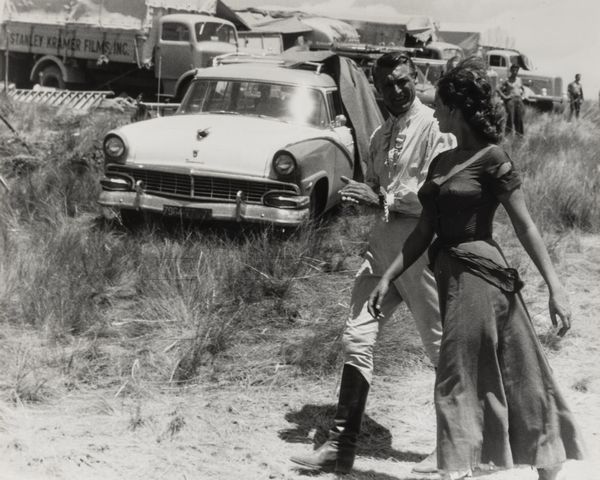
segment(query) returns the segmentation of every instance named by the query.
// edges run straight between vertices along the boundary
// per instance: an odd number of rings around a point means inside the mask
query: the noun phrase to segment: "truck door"
[[[192,33],[189,26],[180,22],[170,21],[162,23],[161,28],[159,44],[156,53],[155,63],[157,71],[156,76],[164,80],[168,83],[175,81],[185,72],[194,68],[193,59],[193,46]]]

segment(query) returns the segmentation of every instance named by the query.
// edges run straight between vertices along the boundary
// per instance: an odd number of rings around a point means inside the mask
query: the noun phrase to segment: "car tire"
[[[315,186],[312,191],[310,195],[310,220],[314,222],[319,222],[322,218],[325,208],[327,200],[327,185],[325,181],[319,181]]]

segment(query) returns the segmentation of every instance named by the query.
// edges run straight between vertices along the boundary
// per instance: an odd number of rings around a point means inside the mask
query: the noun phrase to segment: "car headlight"
[[[126,154],[126,147],[124,141],[118,136],[114,134],[110,134],[105,138],[103,146],[103,150],[105,155],[106,160],[111,161],[120,161],[124,159]]]
[[[297,168],[297,164],[295,159],[290,153],[281,151],[276,153],[273,160],[273,167],[276,173],[280,176],[284,177],[288,177],[294,174]]]

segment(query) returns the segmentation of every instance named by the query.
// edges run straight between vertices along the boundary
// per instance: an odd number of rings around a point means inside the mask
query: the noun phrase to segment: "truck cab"
[[[155,71],[162,84],[163,96],[181,98],[188,86],[184,82],[178,81],[183,73],[195,68],[204,68],[212,65],[213,58],[223,54],[236,52],[238,47],[238,38],[235,26],[229,21],[212,16],[197,14],[171,14],[160,17],[158,39],[154,54]]]
[[[485,52],[485,57],[490,69],[495,71],[498,75],[498,86],[508,77],[511,65],[518,65],[520,68],[519,75],[525,89],[525,103],[529,104],[543,111],[563,111],[565,104],[563,90],[562,77],[547,75],[541,73],[533,72],[533,68],[527,56],[516,50],[510,49],[492,49]]]

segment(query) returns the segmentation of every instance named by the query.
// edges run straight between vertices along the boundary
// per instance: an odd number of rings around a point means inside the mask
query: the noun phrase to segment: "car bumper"
[[[296,226],[308,220],[310,215],[309,207],[297,209],[281,208],[246,203],[239,197],[235,203],[204,202],[165,198],[151,194],[126,191],[102,191],[98,201],[103,207],[115,210],[133,210],[141,212],[149,212],[171,216],[178,216],[176,212],[179,211],[181,216],[186,218],[222,221],[230,221],[273,224],[280,226]]]
[[[525,103],[532,105],[560,106],[565,102],[563,97],[550,96],[540,95],[531,95],[525,98]]]

